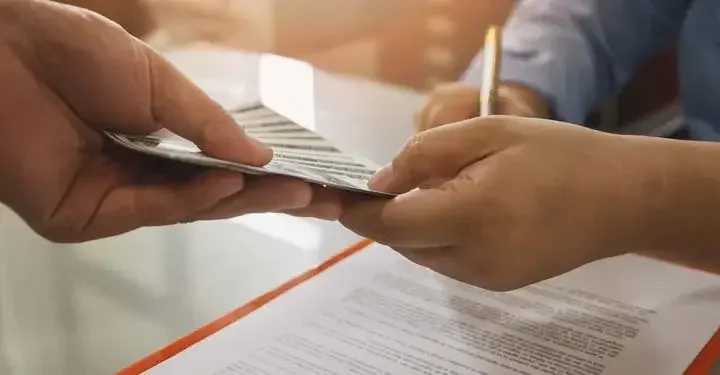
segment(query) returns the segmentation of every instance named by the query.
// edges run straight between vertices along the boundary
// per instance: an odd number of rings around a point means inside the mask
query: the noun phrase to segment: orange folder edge
[[[178,354],[231,324],[248,315],[303,282],[317,275],[343,260],[372,244],[371,240],[363,240],[330,258],[318,266],[292,279],[273,290],[259,297],[206,325],[177,340],[164,348],[144,358],[117,373],[117,375],[139,375],[147,371]],[[720,361],[720,331],[719,329],[687,369],[684,375],[706,375],[716,361]]]
[[[147,371],[224,328],[255,311],[301,283],[315,276],[373,243],[369,240],[363,240],[330,258],[318,266],[303,273],[265,294],[234,310],[214,321],[177,340],[164,348],[142,359],[116,374],[118,375],[139,375]]]

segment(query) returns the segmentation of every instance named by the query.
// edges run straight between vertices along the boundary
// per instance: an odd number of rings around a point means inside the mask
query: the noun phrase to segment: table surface
[[[10,211],[0,206],[0,374],[41,374],[72,375],[112,373],[291,278],[359,240],[357,236],[335,223],[270,214],[251,215],[224,221],[139,230],[126,235],[79,245],[59,245],[47,243],[33,233]],[[229,108],[260,99],[283,114],[328,137],[340,147],[363,155],[380,164],[386,164],[411,134],[413,116],[423,101],[421,94],[372,82],[327,74],[304,63],[275,56],[228,51],[180,51],[167,54],[171,60],[220,103]]]

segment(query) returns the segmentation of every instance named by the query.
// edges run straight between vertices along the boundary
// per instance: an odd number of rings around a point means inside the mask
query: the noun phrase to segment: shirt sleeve
[[[519,83],[533,89],[542,95],[557,119],[574,123],[584,123],[587,114],[615,96],[631,79],[637,66],[669,46],[677,39],[690,0],[519,0],[514,11],[503,30],[503,46],[500,77],[502,81]],[[466,83],[480,84],[482,56],[478,55],[474,60],[463,78]]]

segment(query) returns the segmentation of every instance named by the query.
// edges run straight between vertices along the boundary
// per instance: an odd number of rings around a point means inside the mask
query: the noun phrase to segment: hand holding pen
[[[478,74],[472,74],[474,67],[470,67],[469,78],[464,82],[455,82],[438,85],[430,94],[429,98],[418,114],[414,126],[416,133],[436,127],[480,116],[495,114],[509,115],[525,117],[548,118],[547,106],[541,96],[529,88],[519,84],[501,81],[502,28],[496,26],[492,26],[486,31],[482,62]]]

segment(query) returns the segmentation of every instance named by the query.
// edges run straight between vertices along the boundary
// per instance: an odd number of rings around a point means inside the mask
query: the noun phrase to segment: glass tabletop
[[[0,374],[110,374],[122,368],[317,264],[361,239],[336,223],[271,214],[250,215],[229,220],[140,230],[121,236],[79,245],[50,244],[41,239],[10,211],[0,207]],[[261,100],[282,114],[326,136],[341,148],[363,155],[379,164],[386,164],[412,133],[412,117],[424,99],[417,93],[376,83],[324,73],[304,63],[276,56],[227,51],[174,51],[167,56],[217,101],[229,108]]]

